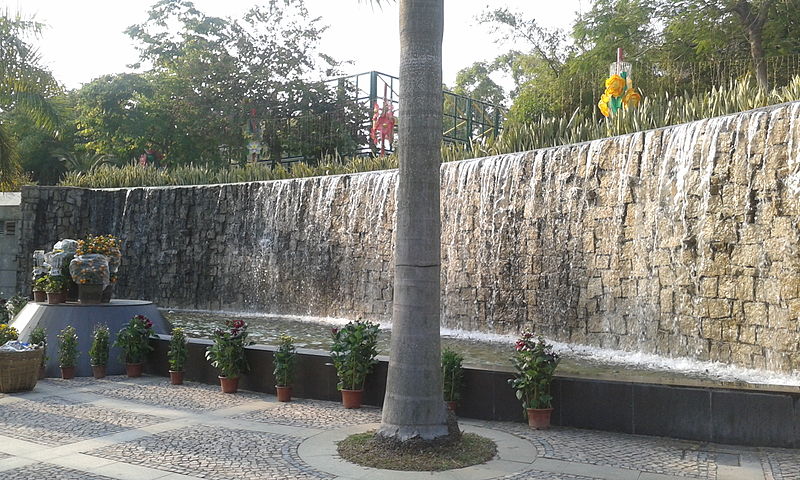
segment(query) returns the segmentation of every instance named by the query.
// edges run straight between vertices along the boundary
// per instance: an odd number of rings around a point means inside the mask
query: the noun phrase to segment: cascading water
[[[442,320],[444,328],[502,334],[532,329],[560,342],[727,363],[784,372],[800,371],[800,274],[800,201],[800,104],[796,103],[663,129],[561,147],[444,164],[441,170],[442,204]],[[35,227],[24,231],[23,245],[35,249],[56,237],[108,232],[124,237],[127,263],[122,267],[118,294],[178,308],[258,312],[391,321],[396,171],[384,172],[255,183],[148,189],[86,190],[36,189],[36,196],[23,196],[23,206]],[[60,207],[52,214],[37,206],[43,201]]]

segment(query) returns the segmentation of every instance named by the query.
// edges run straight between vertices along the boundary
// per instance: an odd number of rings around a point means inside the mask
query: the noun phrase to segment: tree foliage
[[[7,12],[0,16],[0,191],[17,189],[24,180],[19,165],[19,151],[17,147],[17,139],[9,127],[9,117],[12,113],[26,116],[33,125],[43,129],[50,135],[58,135],[59,117],[49,98],[61,91],[50,73],[41,66],[38,52],[28,41],[28,37],[35,37],[41,31],[42,25],[35,21],[12,15]]]

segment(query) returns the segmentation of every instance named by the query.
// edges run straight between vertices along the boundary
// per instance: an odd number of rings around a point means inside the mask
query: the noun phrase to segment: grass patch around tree
[[[494,442],[486,438],[470,433],[461,434],[458,440],[433,445],[413,444],[401,448],[375,438],[375,431],[350,436],[338,444],[339,456],[348,461],[363,466],[383,469],[407,471],[441,471],[461,468],[484,463],[490,460],[496,455],[497,449]]]

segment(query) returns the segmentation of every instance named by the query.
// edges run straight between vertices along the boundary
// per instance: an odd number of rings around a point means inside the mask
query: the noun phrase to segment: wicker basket
[[[42,360],[43,348],[37,348],[36,350],[23,352],[0,352],[0,393],[8,393],[32,390],[34,387],[38,378],[39,368]]]

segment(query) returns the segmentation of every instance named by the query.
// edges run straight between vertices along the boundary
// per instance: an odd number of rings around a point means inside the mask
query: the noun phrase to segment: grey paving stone
[[[554,473],[531,470],[528,471],[508,476],[501,477],[497,477],[497,480],[572,480],[598,480],[594,477],[590,477],[559,473]]]
[[[0,472],[0,478],[5,478],[17,480],[40,480],[44,479],[51,480],[114,480],[110,477],[93,474],[82,471],[44,463],[39,463],[16,469]]]
[[[107,384],[92,390],[95,394],[106,397],[161,407],[192,411],[208,411],[238,406],[256,400],[263,400],[264,396],[259,394],[247,392],[239,392],[233,395],[221,393],[220,387],[196,383],[187,383],[181,386],[169,386],[166,380],[162,379],[160,383],[130,383],[111,385]]]
[[[381,412],[378,408],[363,407],[359,409],[344,409],[340,403],[301,399],[292,402],[282,403],[270,408],[261,410],[255,410],[233,417],[239,419],[274,424],[323,429],[333,429],[353,425],[381,422]]]
[[[39,398],[26,398],[0,408],[0,425],[2,425],[2,435],[45,445],[63,445],[87,439],[154,424],[164,420],[163,418],[151,415],[139,414],[88,404],[57,396],[50,396]]]
[[[298,457],[297,448],[301,439],[289,436],[200,425],[196,425],[105,447],[85,453],[95,456],[180,474],[199,476],[212,480],[301,479],[325,479],[334,477],[325,473],[314,471]]]
[[[545,431],[533,430],[522,424],[508,423],[495,423],[493,426],[516,434],[535,442],[540,457],[593,465],[614,467],[668,475],[716,480],[716,465],[707,453],[695,450],[696,444],[684,441],[634,435],[563,428],[555,428]]]
[[[767,473],[766,477],[770,480],[800,479],[800,451],[796,450],[786,450],[770,449],[762,451],[762,466]]]

